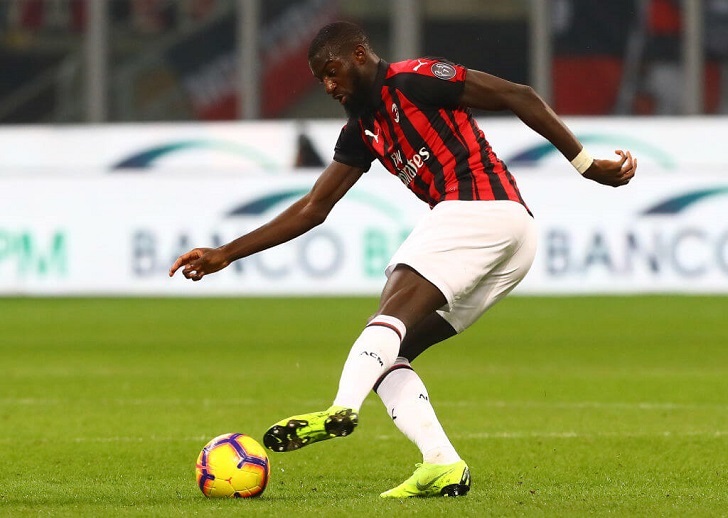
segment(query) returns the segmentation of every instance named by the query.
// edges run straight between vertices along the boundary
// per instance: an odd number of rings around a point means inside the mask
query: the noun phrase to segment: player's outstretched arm
[[[571,131],[557,115],[531,87],[519,84],[476,70],[468,70],[461,100],[462,104],[473,108],[496,111],[510,110],[532,129],[551,142],[579,171],[584,177],[605,185],[618,186],[628,183],[634,175],[637,167],[637,160],[633,158],[630,152],[616,151],[620,158],[616,160],[593,160],[585,152],[581,143]]]
[[[286,242],[307,232],[324,221],[336,203],[341,199],[363,174],[361,169],[336,162],[332,162],[320,175],[310,192],[294,203],[269,222],[246,234],[218,248],[195,248],[177,258],[169,270],[170,277],[181,268],[184,276],[194,281],[199,281],[206,275],[219,271],[234,261]]]

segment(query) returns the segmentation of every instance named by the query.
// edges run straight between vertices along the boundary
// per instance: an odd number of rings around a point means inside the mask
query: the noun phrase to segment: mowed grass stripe
[[[716,431],[696,431],[690,432],[686,431],[676,432],[671,431],[655,432],[632,432],[628,433],[610,432],[595,432],[589,433],[565,431],[561,432],[506,431],[496,432],[462,433],[457,432],[449,434],[451,439],[519,439],[536,438],[559,439],[630,438],[647,438],[652,437],[671,438],[700,437],[702,436],[720,438],[728,435],[728,429]],[[53,440],[53,442],[94,443],[110,443],[153,442],[166,443],[170,442],[189,443],[204,443],[210,439],[206,436],[190,437],[179,437],[175,436],[161,437],[154,436],[120,437],[75,437],[69,438],[63,437]],[[396,439],[399,435],[370,435],[369,440],[388,441]]]
[[[728,412],[728,403],[724,405],[716,404],[693,404],[662,402],[639,402],[635,403],[623,402],[600,402],[596,401],[556,402],[532,401],[437,401],[437,407],[481,407],[504,408],[545,408],[568,409],[589,409],[652,410],[656,411],[669,410],[711,410]],[[122,399],[96,400],[106,405],[112,404],[122,406],[151,406],[177,404],[192,404],[204,406],[215,404],[215,400],[208,399],[152,398],[141,398],[137,399]],[[69,401],[58,398],[0,398],[0,405],[41,406],[50,406],[69,403]],[[230,398],[227,402],[232,405],[246,406],[259,404],[256,400]],[[307,406],[320,404],[320,400],[302,401]],[[372,406],[380,404],[367,401],[364,406]]]

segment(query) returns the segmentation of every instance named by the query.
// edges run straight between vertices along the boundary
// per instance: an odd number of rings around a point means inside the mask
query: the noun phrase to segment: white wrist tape
[[[585,148],[582,148],[575,158],[570,161],[572,165],[582,176],[586,171],[591,165],[594,161],[593,157],[587,152]]]

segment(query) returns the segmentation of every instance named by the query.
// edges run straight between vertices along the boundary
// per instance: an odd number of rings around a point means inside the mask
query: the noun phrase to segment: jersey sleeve
[[[435,107],[457,108],[464,89],[467,68],[442,58],[425,57],[396,63],[391,65],[394,82],[413,99],[420,103]]]
[[[338,162],[368,171],[374,158],[375,158],[363,140],[356,120],[350,119],[341,131],[335,147],[334,160]]]

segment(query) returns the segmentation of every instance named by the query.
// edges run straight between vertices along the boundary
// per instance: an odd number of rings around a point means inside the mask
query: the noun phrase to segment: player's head
[[[321,28],[309,46],[308,58],[311,71],[323,84],[327,93],[343,105],[349,114],[357,113],[367,104],[368,88],[371,84],[376,70],[376,56],[371,49],[367,35],[359,26],[353,23],[340,21],[329,24]]]
[[[323,53],[329,56],[341,57],[353,51],[357,45],[361,45],[370,50],[369,40],[367,35],[362,28],[353,23],[344,21],[339,21],[328,24],[321,28],[310,44],[308,54],[309,62]]]

